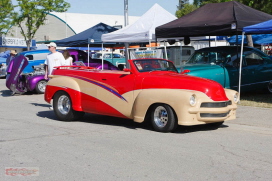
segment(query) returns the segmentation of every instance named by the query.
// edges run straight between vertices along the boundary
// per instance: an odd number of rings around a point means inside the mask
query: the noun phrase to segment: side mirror
[[[190,72],[190,70],[186,69],[182,71],[181,74],[185,74]]]
[[[131,69],[125,68],[122,70],[125,72],[131,72]]]

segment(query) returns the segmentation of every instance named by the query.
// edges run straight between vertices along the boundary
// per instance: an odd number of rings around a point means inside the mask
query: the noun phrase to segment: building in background
[[[79,33],[101,22],[114,27],[120,28],[124,27],[124,16],[120,15],[107,15],[91,14],[69,13],[65,13],[52,12],[46,16],[45,25],[42,25],[38,30],[35,35],[35,39],[37,43],[46,43],[66,38]],[[13,37],[23,39],[23,37],[20,33],[20,29],[18,26],[14,26],[7,32],[7,37]],[[135,16],[129,16],[129,23],[134,23],[139,17]]]

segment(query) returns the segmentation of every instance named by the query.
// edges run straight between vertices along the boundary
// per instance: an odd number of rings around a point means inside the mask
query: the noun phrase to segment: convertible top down
[[[187,75],[179,74],[171,61],[163,59],[148,58],[150,59],[141,59],[129,60],[130,69],[118,70],[99,70],[88,67],[77,67],[73,66],[69,67],[59,67],[55,69],[51,78],[47,85],[45,93],[45,99],[49,104],[53,99],[53,105],[54,111],[58,119],[68,121],[79,119],[86,113],[84,112],[132,119],[136,122],[150,121],[156,131],[165,132],[173,132],[177,125],[192,125],[207,124],[220,125],[227,120],[235,119],[238,99],[238,94],[236,91],[225,89],[218,83],[214,81],[202,78]]]

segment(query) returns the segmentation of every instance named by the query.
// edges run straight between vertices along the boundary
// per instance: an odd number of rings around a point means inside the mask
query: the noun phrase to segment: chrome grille
[[[201,103],[201,106],[200,107],[214,108],[227,107],[227,106],[232,104],[233,103],[229,100],[230,101],[220,102],[207,102]]]

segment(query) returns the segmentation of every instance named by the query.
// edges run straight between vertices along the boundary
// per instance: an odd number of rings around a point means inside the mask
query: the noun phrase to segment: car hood
[[[9,73],[6,79],[6,87],[13,91],[16,89],[18,90],[17,86],[18,82],[18,78],[19,79],[22,72],[24,68],[28,65],[28,61],[24,56],[20,55],[20,56],[14,58],[10,63],[7,68],[7,72]]]
[[[197,71],[200,70],[215,69],[220,68],[222,67],[218,65],[206,64],[187,64],[185,65],[184,65],[180,67],[180,71],[181,73],[185,70]]]
[[[218,83],[212,80],[202,78],[188,75],[184,74],[172,73],[167,72],[163,73],[151,72],[150,73],[146,73],[143,78],[142,83],[142,89],[159,88],[182,89],[199,91],[204,93],[213,100],[216,101],[227,101],[228,99],[225,93],[225,91],[223,87]]]

